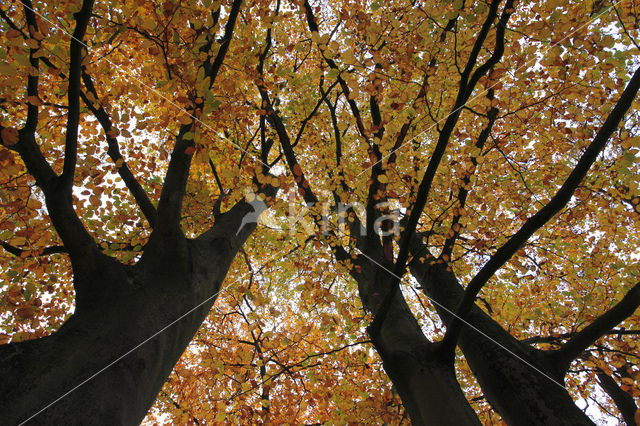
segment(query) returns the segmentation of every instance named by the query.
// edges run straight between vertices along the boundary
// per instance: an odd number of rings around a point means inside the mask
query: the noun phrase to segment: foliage
[[[226,421],[279,423],[408,422],[365,331],[373,316],[363,310],[356,285],[349,275],[359,254],[353,216],[346,220],[337,213],[338,203],[356,203],[360,220],[395,213],[405,226],[415,205],[425,169],[436,166],[428,198],[415,231],[464,284],[559,190],[615,105],[637,65],[638,5],[634,0],[569,2],[554,0],[500,4],[499,16],[508,15],[502,57],[491,63],[500,43],[499,25],[490,25],[485,41],[476,46],[493,2],[463,0],[424,2],[342,0],[318,3],[246,0],[214,88],[199,63],[209,63],[221,45],[231,2],[157,0],[96,3],[85,40],[80,131],[73,195],[76,213],[105,253],[125,263],[136,263],[153,228],[126,180],[128,170],[156,205],[175,138],[195,104],[204,105],[186,139],[193,140],[193,160],[180,223],[187,237],[195,237],[215,221],[215,210],[225,210],[265,182],[282,189],[230,270],[222,295],[151,409],[147,422],[209,423]],[[15,1],[2,6],[0,46],[0,115],[3,145],[0,149],[0,205],[1,343],[39,338],[54,332],[74,310],[72,275],[65,249],[50,221],[40,189],[12,147],[33,106],[39,109],[37,140],[55,172],[62,173],[65,157],[69,40],[81,1],[35,2],[35,26],[27,26],[28,10]],[[565,207],[528,240],[480,290],[480,306],[517,339],[529,340],[542,349],[555,348],[617,303],[638,280],[640,220],[640,125],[635,103]],[[640,375],[636,337],[640,319],[636,311],[573,362],[565,385],[594,418],[616,418],[618,409],[598,388],[597,373],[614,376],[622,389],[638,400]],[[442,338],[445,328],[434,307],[407,273],[400,286],[423,330],[433,341]],[[483,422],[497,421],[462,356],[458,353],[457,378]],[[401,238],[382,239],[389,261],[400,255]],[[433,163],[439,139],[455,115],[442,159]],[[39,77],[40,90],[35,94],[26,90],[29,78]],[[477,76],[461,104],[458,89]],[[336,260],[336,247],[342,247],[351,260]],[[371,201],[388,203],[376,212]],[[310,28],[310,10],[319,28]]]

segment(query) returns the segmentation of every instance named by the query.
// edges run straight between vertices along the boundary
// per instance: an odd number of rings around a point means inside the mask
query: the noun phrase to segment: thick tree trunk
[[[0,401],[0,416],[3,424],[17,424],[29,420],[29,424],[140,424],[171,371],[211,308],[233,258],[256,224],[248,225],[236,236],[236,231],[244,213],[252,211],[250,205],[240,204],[209,231],[195,240],[188,240],[180,235],[171,237],[153,236],[137,266],[125,266],[103,255],[94,256],[92,268],[85,267],[82,273],[74,276],[76,286],[89,285],[96,291],[77,306],[76,312],[54,335],[31,341],[0,346]]]
[[[541,424],[556,425],[578,425],[593,424],[589,418],[577,407],[566,389],[561,386],[564,382],[563,375],[547,353],[531,347],[516,340],[496,322],[475,305],[465,319],[477,330],[463,324],[458,343],[487,400],[509,425],[537,425]],[[451,314],[441,307],[445,306],[449,311],[455,311],[462,297],[463,289],[451,271],[447,271],[444,264],[433,264],[413,262],[410,271],[421,285],[423,292],[437,303],[436,307],[443,322],[447,325],[451,319]]]
[[[369,333],[372,341],[383,362],[384,368],[398,392],[413,424],[418,425],[480,425],[475,413],[466,399],[456,378],[453,364],[440,357],[436,345],[428,341],[420,329],[403,298],[397,296],[390,309],[379,333]]]
[[[479,420],[466,399],[456,378],[453,363],[442,358],[438,349],[438,345],[431,342],[425,336],[401,293],[396,292],[381,326],[375,330],[370,326],[368,331],[374,345],[383,362],[384,369],[397,390],[414,425],[480,425]],[[357,281],[361,298],[365,307],[375,313],[384,295],[389,290],[388,273],[369,263],[363,267],[364,274],[353,274]]]

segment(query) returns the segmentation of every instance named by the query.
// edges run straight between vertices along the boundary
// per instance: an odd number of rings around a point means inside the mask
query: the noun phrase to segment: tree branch
[[[23,254],[28,252],[29,254],[25,257],[32,257],[40,255],[44,255],[61,254],[68,253],[67,249],[63,246],[52,246],[44,248],[40,248],[27,250],[21,249],[10,244],[0,239],[0,245],[9,253],[17,257],[23,257]]]
[[[460,221],[462,217],[462,212],[464,208],[469,191],[468,187],[471,181],[471,177],[476,170],[477,162],[476,157],[471,156],[472,169],[462,180],[463,184],[460,188],[458,194],[458,203],[459,201],[458,213],[454,214],[450,229],[451,235],[445,242],[440,257],[446,256],[451,258],[455,243],[461,231]],[[492,128],[496,120],[498,112],[498,108],[491,108],[488,115],[490,120],[481,132],[475,145],[476,149],[482,150],[491,133]],[[493,90],[489,90],[488,98],[493,100]]]
[[[564,340],[572,337],[577,333],[572,332],[570,333],[565,333],[554,336],[535,336],[521,340],[519,342],[527,344],[548,343],[556,343],[560,340]],[[640,330],[636,330],[614,329],[603,334],[606,335],[619,336],[628,335],[640,335]]]
[[[370,143],[369,138],[363,123],[360,111],[354,99],[349,96],[351,92],[345,80],[338,74],[337,79],[346,98],[356,122],[356,124],[360,134],[369,145]],[[308,0],[304,0],[304,4],[305,12],[309,28],[312,33],[314,32],[319,34],[319,29],[314,16],[312,8]],[[324,56],[323,57],[330,68],[340,71],[336,63],[331,59]]]
[[[113,126],[110,118],[103,105],[96,107],[92,101],[81,91],[81,96],[84,102],[98,120],[100,124],[105,132],[108,148],[107,152],[110,157],[118,166],[118,173],[133,196],[138,206],[152,228],[154,227],[157,213],[155,208],[145,191],[132,173],[120,152],[117,137],[113,132]],[[85,86],[98,103],[99,98],[91,77],[88,73],[82,72],[82,78]]]
[[[499,268],[503,266],[532,235],[545,224],[568,203],[576,189],[606,145],[611,135],[616,129],[633,102],[640,87],[640,67],[635,72],[621,96],[606,120],[589,146],[582,155],[574,169],[559,190],[544,207],[526,221],[518,231],[500,248],[496,252],[469,283],[466,289],[465,294],[457,310],[457,317],[464,317],[473,304],[478,293]],[[454,347],[460,328],[460,321],[455,317],[445,336],[445,340]]]
[[[606,374],[601,370],[597,374],[598,381],[602,389],[611,397],[626,423],[631,426],[636,424],[635,416],[638,409],[632,395],[622,389],[617,383],[614,378]]]
[[[189,112],[192,118],[191,123],[181,126],[178,133],[165,178],[157,210],[157,228],[179,230],[180,215],[193,154],[185,150],[194,147],[193,139],[186,139],[185,136],[194,129],[197,118],[204,105],[201,101]],[[223,41],[210,69],[206,73],[210,80],[209,87],[212,87],[229,48],[233,35],[242,0],[234,0],[225,27],[225,33],[223,37]],[[208,65],[208,60],[204,63]]]
[[[34,55],[38,48],[29,48],[30,53],[29,58],[30,65],[37,71],[34,73],[29,73],[27,81],[27,94],[28,106],[26,122],[24,126],[25,130],[33,134],[36,130],[38,121],[38,103],[39,65],[39,59],[34,57]],[[36,18],[31,1],[29,0],[23,3],[25,16],[28,27],[29,35],[33,38],[34,35],[38,30]]]
[[[65,155],[62,175],[60,177],[62,185],[70,191],[73,184],[73,180],[77,159],[78,130],[80,118],[80,105],[82,54],[84,44],[83,40],[91,16],[94,0],[84,0],[80,11],[75,14],[76,25],[70,43],[70,59],[67,98],[68,98],[67,121],[65,139]]]
[[[299,164],[295,155],[291,141],[285,126],[277,111],[274,108],[262,80],[257,85],[262,100],[263,108],[266,112],[266,118],[275,130],[281,145],[289,169],[293,175],[298,187],[299,192],[302,196],[306,203],[316,204],[319,200],[314,193]],[[268,52],[271,46],[271,30],[268,28],[265,41],[265,47],[260,56],[257,70],[261,78],[263,73],[264,63]],[[296,144],[302,135],[307,120],[304,120],[296,138]],[[315,108],[319,107],[320,103],[319,101]]]
[[[468,77],[476,63],[478,53],[497,14],[497,9],[501,0],[493,0],[489,12],[474,46],[460,81],[456,101],[441,131],[433,153],[418,189],[416,199],[412,207],[406,228],[399,243],[400,247],[391,278],[391,288],[384,300],[371,326],[377,328],[384,319],[394,294],[398,289],[401,278],[404,274],[409,253],[410,245],[430,192],[431,187],[440,163],[443,157],[461,113],[464,105],[472,93],[480,77],[488,72],[490,67],[480,66],[474,74],[474,78],[467,82]],[[504,49],[498,47],[504,44],[504,30],[500,32],[500,26],[496,38],[496,47],[491,60],[491,67],[500,60]],[[501,22],[505,27],[511,15],[513,0],[508,0],[501,16]]]
[[[561,348],[554,352],[554,356],[562,369],[566,371],[573,360],[596,341],[625,319],[633,314],[640,305],[640,281],[625,294],[621,300],[605,313],[597,318],[590,324],[586,327],[572,336]]]
[[[234,0],[229,13],[225,27],[225,32],[221,41],[221,45],[211,66],[207,73],[211,80],[210,81],[209,87],[213,87],[213,84],[221,67],[230,45],[232,38],[237,18],[242,4],[242,0]]]
[[[37,116],[33,107],[35,101],[29,105],[28,118],[24,127],[18,131],[18,141],[15,145],[8,147],[19,153],[28,171],[35,179],[37,184],[43,191],[49,216],[65,247],[69,251],[74,269],[77,271],[81,263],[88,267],[91,262],[89,254],[98,252],[97,246],[74,211],[71,186],[59,185],[63,182],[56,174],[48,163],[36,141],[35,136],[37,125]],[[36,34],[35,13],[29,1],[23,2],[27,22],[31,22],[29,30],[32,35]],[[30,77],[27,86],[28,95],[37,97],[36,81]],[[83,4],[82,12],[86,15],[90,14],[91,1]],[[84,18],[88,21],[88,17],[76,14],[78,22],[77,27],[82,27]],[[77,48],[81,42],[72,39],[72,44]],[[0,131],[4,132],[5,128],[0,125]],[[81,288],[76,291],[83,292]]]

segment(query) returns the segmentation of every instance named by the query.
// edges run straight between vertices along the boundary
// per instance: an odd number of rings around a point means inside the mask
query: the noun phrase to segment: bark
[[[104,255],[91,257],[92,267],[84,267],[84,274],[74,276],[74,283],[103,290],[100,297],[87,298],[60,330],[51,336],[27,342],[6,344],[0,347],[0,375],[3,379],[0,388],[0,416],[5,424],[16,424],[29,420],[29,424],[140,424],[178,359],[189,343],[212,306],[232,260],[244,241],[255,228],[255,224],[246,225],[237,233],[243,216],[253,210],[251,206],[242,202],[219,218],[215,226],[196,240],[188,240],[183,236],[171,239],[161,238],[152,239],[141,259],[135,266],[126,266]]]
[[[465,320],[478,330],[473,329],[466,324],[461,327],[458,343],[487,400],[509,425],[567,424],[576,425],[593,424],[589,418],[577,407],[569,394],[563,386],[564,382],[562,370],[546,352],[531,347],[516,340],[495,321],[474,304]],[[436,307],[440,317],[446,325],[450,324],[452,315],[463,296],[464,290],[451,271],[447,271],[444,264],[436,263],[430,266],[428,259],[426,263],[412,262],[410,271],[420,284],[425,295],[436,302]]]
[[[375,347],[383,362],[384,369],[395,386],[414,425],[480,425],[479,420],[466,399],[456,378],[453,362],[441,357],[438,345],[431,342],[425,336],[401,293],[396,292],[389,306],[384,322],[376,329],[369,327],[368,332]],[[360,297],[366,309],[375,313],[384,296],[390,287],[389,272],[383,269],[373,262],[365,261],[360,257],[361,274],[352,273],[358,284]]]

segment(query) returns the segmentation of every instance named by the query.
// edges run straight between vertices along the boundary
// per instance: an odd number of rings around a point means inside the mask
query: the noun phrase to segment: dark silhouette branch
[[[635,415],[638,410],[638,408],[632,395],[622,389],[615,380],[614,378],[608,375],[601,370],[596,375],[600,386],[611,398],[615,404],[627,425],[632,426],[636,425]]]
[[[299,191],[305,202],[315,204],[318,200],[305,176],[303,171],[297,160],[290,137],[284,124],[278,113],[274,108],[265,87],[261,84],[257,84],[260,93],[267,120],[275,130],[281,145],[287,165],[295,180]],[[271,44],[270,31],[267,31],[266,46],[264,52],[267,52]],[[259,73],[263,66],[263,62],[259,62],[258,67]],[[266,54],[262,53],[261,59],[266,57]],[[298,138],[302,135],[299,131]]]
[[[489,60],[491,67],[482,66],[477,69],[470,81],[467,80],[475,65],[477,58],[477,51],[482,45],[497,15],[497,10],[500,0],[493,0],[489,12],[474,46],[460,81],[456,101],[444,124],[426,170],[419,186],[415,201],[412,207],[407,224],[399,244],[399,249],[391,280],[391,287],[382,304],[371,326],[373,330],[378,329],[384,318],[395,293],[398,289],[401,278],[405,272],[411,241],[414,237],[417,226],[427,201],[430,190],[438,168],[443,157],[461,113],[464,105],[468,100],[474,89],[480,77],[487,73],[489,69],[501,59],[504,49],[504,28],[501,32],[499,25],[494,53]],[[501,25],[505,26],[511,15],[514,0],[508,0],[506,4],[500,20]]]
[[[457,317],[464,317],[474,303],[478,293],[499,268],[503,266],[535,232],[543,226],[568,203],[576,189],[588,172],[590,168],[606,145],[611,135],[616,129],[633,102],[640,87],[640,67],[635,72],[621,96],[595,137],[583,154],[573,170],[559,190],[545,206],[526,221],[518,231],[501,247],[497,251],[468,284],[463,298],[457,310]],[[461,325],[459,319],[455,317],[445,336],[445,340],[454,348]]]
[[[27,116],[25,125],[25,129],[31,133],[35,133],[38,122],[38,98],[39,72],[35,73],[29,73],[27,80],[27,97],[28,103]],[[28,27],[29,34],[32,38],[38,30],[37,22],[31,1],[30,0],[23,2],[25,16]],[[39,71],[39,59],[34,56],[38,48],[31,48],[29,50],[29,63],[37,71]]]
[[[222,65],[229,48],[233,35],[238,15],[242,4],[242,0],[234,0],[229,13],[225,27],[225,31],[217,54],[210,68],[206,74],[210,79],[209,87],[212,88],[216,78]]]
[[[570,333],[565,333],[554,336],[535,336],[528,338],[520,340],[521,343],[529,344],[548,343],[558,343],[559,341],[568,339],[572,337],[577,333],[572,332]],[[603,334],[606,335],[615,336],[632,335],[640,335],[640,330],[635,330],[613,329]]]
[[[474,78],[468,80],[476,65],[477,60],[485,41],[494,22],[497,17],[498,7],[502,0],[492,0],[487,16],[475,41],[464,69],[461,75],[460,87],[467,89],[458,91],[458,99],[467,98],[470,96],[474,88],[475,84],[470,84],[473,80],[477,81],[482,75],[487,72],[490,67],[484,68],[484,65],[478,68],[474,74]],[[504,44],[504,28],[501,35],[499,32],[496,36],[496,47]],[[504,50],[496,48],[493,55],[499,60]],[[513,6],[513,1],[509,0],[505,6],[505,14],[507,9]],[[507,21],[509,16],[507,15]]]
[[[464,209],[469,191],[468,187],[471,181],[471,177],[476,170],[477,162],[476,157],[471,156],[471,162],[474,168],[462,180],[463,184],[458,191],[458,213],[454,214],[450,229],[451,235],[445,242],[440,257],[446,256],[451,258],[455,243],[460,234],[461,230],[460,221],[462,217],[462,209]],[[481,132],[475,145],[476,149],[482,150],[491,133],[492,128],[496,120],[498,112],[498,108],[491,108],[488,114],[489,121]],[[493,90],[489,90],[487,98],[493,99]]]
[[[157,227],[166,230],[179,230],[180,214],[185,193],[193,153],[186,150],[194,147],[193,139],[185,136],[195,129],[197,117],[204,106],[203,102],[198,102],[189,112],[191,122],[180,127],[172,153],[157,209]],[[209,88],[212,87],[218,74],[230,45],[241,5],[242,0],[234,0],[228,16],[222,43],[210,68],[208,66],[209,61],[205,60],[203,67],[206,71],[206,76],[210,78]]]
[[[17,257],[25,257],[24,253],[28,252],[28,256],[27,254],[26,257],[32,257],[44,255],[60,254],[64,254],[68,253],[67,249],[63,246],[52,246],[44,248],[36,248],[28,250],[22,249],[14,246],[4,241],[0,241],[0,245],[9,253]]]
[[[316,114],[323,102],[329,102],[327,97],[338,83],[336,82],[332,83],[327,89],[326,91],[322,89],[322,81],[321,79],[320,92],[321,96],[312,110],[302,121],[294,142],[292,146],[295,147],[298,143],[304,131],[306,126],[310,121]]]
[[[83,41],[91,15],[94,0],[84,0],[80,11],[75,14],[76,25],[70,43],[70,61],[68,77],[67,102],[68,107],[67,112],[67,119],[65,139],[65,153],[63,171],[60,177],[62,185],[70,192],[73,185],[73,181],[77,159],[78,130],[80,118],[80,100],[83,51],[84,44]]]
[[[70,254],[76,270],[81,262],[90,263],[88,254],[98,252],[97,246],[74,211],[73,204],[71,185],[65,182],[62,176],[57,176],[44,156],[36,140],[35,132],[38,124],[37,107],[39,100],[37,93],[37,80],[30,76],[27,83],[27,93],[29,97],[29,105],[27,113],[27,120],[23,128],[18,131],[18,140],[16,144],[8,147],[19,153],[28,171],[35,179],[37,184],[43,191],[50,218],[64,245]],[[75,58],[69,67],[77,67],[77,72],[72,80],[70,71],[69,84],[70,92],[69,100],[73,99],[78,88],[79,82],[79,69],[81,62],[82,39],[90,16],[93,1],[84,1],[81,11],[76,14],[76,29],[73,36],[80,37],[71,41],[71,53]],[[77,139],[77,122],[79,118],[79,104],[74,107],[70,104],[68,124],[71,132],[66,134],[67,140]],[[37,29],[37,24],[31,2],[25,1],[23,5],[31,36],[35,36]],[[76,146],[74,142],[71,151],[65,151],[65,164],[69,165],[71,155],[75,158]],[[37,61],[33,61],[33,51],[31,64],[37,68]],[[0,126],[0,130],[5,129]]]
[[[133,196],[138,206],[152,228],[154,227],[157,213],[155,208],[145,191],[132,173],[120,152],[117,135],[113,133],[114,129],[110,118],[103,105],[100,105],[98,95],[91,76],[83,72],[83,81],[85,86],[89,92],[94,98],[96,102],[92,102],[82,91],[81,96],[84,102],[97,119],[105,132],[108,148],[107,152],[110,157],[118,166],[118,173]]]
[[[370,144],[369,137],[365,129],[360,111],[354,99],[350,95],[351,91],[346,82],[339,74],[339,68],[335,62],[330,58],[328,58],[323,55],[323,57],[331,69],[335,69],[338,73],[337,79],[346,98],[355,120],[358,130],[360,134],[368,144]],[[319,29],[311,6],[308,0],[305,0],[304,4],[307,22],[310,30],[313,33],[319,34]]]
[[[625,296],[609,310],[597,318],[590,324],[580,331],[576,333],[559,349],[553,354],[562,369],[567,370],[571,362],[583,353],[587,348],[593,344],[601,337],[606,334],[614,327],[633,314],[640,305],[640,281],[625,294]]]

